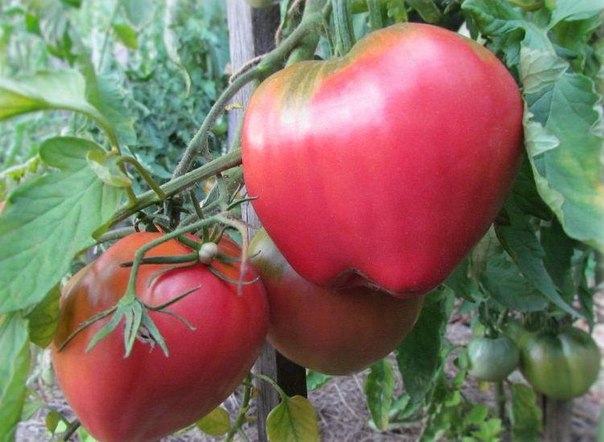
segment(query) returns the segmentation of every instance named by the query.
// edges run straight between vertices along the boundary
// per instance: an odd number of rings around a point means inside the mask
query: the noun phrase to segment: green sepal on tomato
[[[478,379],[483,381],[494,382],[499,382],[504,380],[518,367],[520,354],[518,347],[510,337],[503,335],[495,338],[485,337],[475,337],[468,343],[469,374]]]
[[[238,281],[241,275],[239,266],[240,248],[224,237],[218,245],[219,253],[228,259],[216,259],[210,265],[226,278],[217,277],[207,265],[199,263],[191,265],[142,264],[139,270],[136,288],[139,299],[151,307],[161,305],[187,292],[192,292],[167,308],[173,313],[149,311],[150,316],[168,345],[169,356],[145,337],[144,330],[140,330],[129,357],[124,358],[124,342],[122,326],[101,340],[89,351],[85,350],[90,341],[110,319],[102,319],[80,332],[63,348],[59,350],[65,341],[84,321],[116,304],[125,292],[131,269],[120,265],[132,261],[137,249],[161,236],[161,233],[140,233],[131,234],[117,242],[99,258],[74,275],[63,291],[59,323],[53,346],[53,363],[59,384],[67,400],[84,427],[97,439],[104,442],[130,442],[153,441],[194,423],[221,403],[238,386],[253,364],[260,351],[268,326],[268,308],[265,292],[260,282],[244,284],[240,296],[237,285],[226,280]],[[170,240],[150,250],[145,257],[186,255],[192,250],[176,240]],[[245,281],[254,281],[258,275],[249,268],[243,276]]]
[[[250,244],[249,251],[253,266],[259,274],[266,289],[270,307],[270,320],[268,340],[280,353],[297,364],[326,374],[345,375],[362,370],[390,353],[411,331],[421,311],[423,297],[400,299],[367,287],[337,289],[321,287],[302,278],[288,263],[263,228],[255,236]]]
[[[253,94],[246,111],[242,135],[242,154],[245,182],[254,207],[264,227],[292,267],[305,278],[321,286],[338,287],[361,286],[373,287],[403,298],[426,293],[444,280],[487,230],[500,209],[517,172],[522,150],[522,99],[514,79],[499,60],[483,46],[456,33],[431,25],[406,23],[375,31],[358,41],[345,57],[326,61],[304,61],[285,68],[266,79]]]
[[[525,338],[521,349],[520,368],[523,375],[535,390],[550,398],[561,400],[569,400],[585,394],[598,378],[601,364],[601,356],[599,348],[591,336],[584,331],[574,327],[568,327],[557,333],[542,331],[528,334]]]

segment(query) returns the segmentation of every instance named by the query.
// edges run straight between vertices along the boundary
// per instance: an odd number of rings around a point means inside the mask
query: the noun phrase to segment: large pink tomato
[[[145,264],[140,269],[137,282],[139,299],[152,306],[160,305],[190,290],[195,290],[168,308],[173,314],[154,312],[149,313],[166,342],[169,352],[168,358],[158,346],[150,344],[141,331],[130,356],[124,359],[123,326],[102,339],[91,351],[85,351],[90,340],[109,319],[98,321],[80,333],[59,352],[59,347],[82,322],[114,305],[125,292],[130,269],[120,265],[131,260],[141,246],[162,235],[157,233],[136,233],[117,242],[97,260],[74,276],[64,291],[58,330],[53,344],[53,362],[60,387],[82,424],[94,437],[103,442],[127,442],[154,441],[193,423],[216,407],[238,386],[258,355],[268,328],[268,308],[263,287],[259,282],[243,286],[243,294],[238,294],[236,285],[219,278],[204,264],[168,270],[166,265]],[[219,252],[228,258],[224,263],[217,259],[211,265],[222,274],[235,281],[240,277],[239,266],[233,259],[239,257],[240,251],[234,243],[225,239],[219,245]],[[146,256],[175,256],[190,253],[189,249],[174,239],[151,250]],[[250,270],[244,277],[252,281],[257,275]],[[193,325],[193,330],[174,315],[179,315]]]
[[[447,30],[424,24],[400,24],[372,33],[357,43],[346,57],[328,61],[301,62],[270,76],[255,92],[246,111],[242,139],[243,166],[246,185],[260,220],[288,261],[304,277],[322,286],[373,285],[403,298],[425,293],[443,280],[487,230],[502,205],[516,173],[522,150],[522,100],[513,78],[493,54],[474,41]]]
[[[338,289],[320,287],[302,278],[286,261],[263,229],[254,238],[250,246],[250,253],[253,265],[257,270],[267,291],[270,307],[270,322],[268,339],[279,352],[298,364],[327,374],[344,375],[361,370],[389,354],[411,331],[420,313],[423,297],[415,297],[408,299],[398,299],[381,292],[365,287]]]

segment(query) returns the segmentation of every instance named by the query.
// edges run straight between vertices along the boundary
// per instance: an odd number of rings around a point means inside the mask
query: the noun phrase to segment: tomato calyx
[[[78,334],[96,322],[112,315],[112,319],[100,329],[88,343],[85,351],[90,351],[105,337],[115,330],[123,320],[124,324],[124,334],[125,358],[129,356],[131,352],[136,338],[153,346],[159,345],[166,357],[170,355],[165,341],[149,314],[150,311],[167,314],[174,317],[182,322],[191,330],[195,330],[194,326],[184,317],[167,309],[172,305],[200,288],[196,287],[164,303],[156,306],[152,306],[143,302],[137,297],[135,292],[130,290],[112,307],[86,320],[72,333],[66,339],[59,347],[59,351],[63,350]]]

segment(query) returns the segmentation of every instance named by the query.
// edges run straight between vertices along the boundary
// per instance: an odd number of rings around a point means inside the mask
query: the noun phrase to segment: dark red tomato
[[[520,354],[520,368],[524,376],[534,389],[546,396],[560,400],[568,400],[585,394],[597,379],[600,371],[601,363],[601,356],[599,348],[591,336],[582,330],[572,327],[561,330],[558,334],[543,331],[529,334],[523,341]]]
[[[279,352],[297,364],[328,374],[343,375],[362,370],[390,353],[412,329],[420,313],[423,297],[399,299],[366,287],[357,287],[338,290],[320,287],[304,279],[294,271],[277,249],[265,231],[261,229],[250,244],[250,254],[254,266],[260,275],[268,295],[270,307],[270,322],[268,340]]]
[[[255,92],[246,111],[242,137],[242,150],[245,182],[261,222],[291,265],[305,278],[322,286],[372,285],[402,297],[426,293],[445,278],[486,231],[499,210],[515,176],[522,150],[522,100],[513,78],[494,55],[478,43],[447,30],[429,25],[408,23],[376,31],[359,41],[345,58],[328,61],[309,61],[295,64],[269,77]]]
[[[85,350],[90,340],[108,320],[101,320],[83,331],[60,352],[56,349],[83,321],[115,304],[124,293],[130,270],[119,265],[132,259],[137,249],[161,235],[157,233],[136,233],[119,241],[93,263],[74,276],[63,294],[59,324],[53,347],[53,359],[58,381],[68,401],[85,428],[96,438],[104,442],[118,442],[153,441],[193,423],[216,407],[237,387],[256,359],[266,335],[268,324],[268,311],[265,292],[260,282],[244,286],[242,296],[237,295],[237,286],[218,278],[204,265],[175,269],[159,274],[159,270],[166,270],[167,265],[142,265],[136,287],[139,299],[155,307],[191,289],[197,289],[168,309],[187,319],[196,329],[192,330],[178,319],[165,313],[150,313],[169,348],[169,358],[156,346],[137,340],[130,356],[124,359],[123,327],[110,334],[89,352]],[[146,256],[169,256],[190,253],[189,249],[174,239],[151,250]],[[231,279],[237,280],[240,275],[238,264],[213,261],[212,266]],[[224,239],[219,245],[220,252],[232,258],[240,256],[238,246]],[[246,281],[256,278],[256,273],[250,270],[245,276]]]

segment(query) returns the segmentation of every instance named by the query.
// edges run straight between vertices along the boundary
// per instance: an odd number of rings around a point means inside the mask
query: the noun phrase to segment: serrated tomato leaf
[[[60,137],[47,140],[41,145],[40,154],[43,161],[58,170],[30,181],[18,187],[9,195],[5,209],[0,219],[0,312],[9,312],[29,307],[40,302],[68,270],[73,256],[94,244],[93,232],[110,218],[124,197],[124,190],[104,184],[87,164],[88,151],[102,149],[91,141],[69,137]]]
[[[209,435],[214,436],[221,436],[229,432],[231,426],[230,421],[230,417],[228,411],[221,407],[217,407],[197,422],[196,425],[200,430]]]

